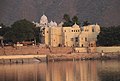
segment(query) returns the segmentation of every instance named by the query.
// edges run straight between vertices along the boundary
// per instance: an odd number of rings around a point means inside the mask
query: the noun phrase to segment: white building
[[[62,27],[62,26],[61,22],[59,25],[54,21],[50,21],[50,23],[48,22],[48,18],[44,15],[43,15],[40,20],[40,23],[35,23],[36,25],[36,27],[40,27],[40,29],[41,33],[40,33],[42,37],[41,38],[41,42],[46,45],[54,47],[62,46],[71,47],[96,47],[97,36],[100,32],[100,26],[97,24],[90,25],[81,27],[75,23],[72,27]]]

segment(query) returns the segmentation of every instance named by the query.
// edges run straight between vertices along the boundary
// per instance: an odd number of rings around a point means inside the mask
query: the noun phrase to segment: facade
[[[75,23],[72,27],[62,27],[62,23],[59,24],[59,26],[56,22],[52,21],[49,23],[48,24],[48,20],[46,16],[44,15],[43,15],[40,20],[40,23],[35,23],[36,25],[36,27],[40,27],[41,43],[49,46],[56,47],[60,46],[71,47],[96,47],[97,36],[100,32],[100,26],[98,24],[85,26],[81,27]]]

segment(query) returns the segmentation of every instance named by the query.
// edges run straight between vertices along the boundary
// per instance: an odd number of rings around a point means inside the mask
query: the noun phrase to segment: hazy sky
[[[48,16],[50,22],[50,20],[51,20],[59,22],[62,21],[62,18],[65,13],[70,14],[70,16],[76,15],[78,16],[80,21],[87,20],[94,23],[98,23],[102,26],[109,26],[116,25],[120,25],[120,0],[1,0],[0,3],[0,23],[4,23],[8,25],[13,23],[14,21],[25,18],[31,21],[35,21],[39,22],[39,20],[43,13]]]

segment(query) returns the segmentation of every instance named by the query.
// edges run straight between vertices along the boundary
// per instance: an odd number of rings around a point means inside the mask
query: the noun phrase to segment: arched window
[[[94,28],[92,28],[92,32],[94,32]]]
[[[81,46],[83,47],[83,43]]]

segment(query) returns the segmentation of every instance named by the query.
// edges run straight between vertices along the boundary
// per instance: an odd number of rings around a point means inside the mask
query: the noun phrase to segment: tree
[[[37,43],[40,42],[40,28],[39,27],[35,27],[34,29],[36,41]]]
[[[86,20],[87,21],[83,21],[83,26],[87,26],[91,24]]]
[[[73,16],[72,21],[69,15],[68,14],[64,14],[63,18],[65,21],[63,25],[63,27],[67,27],[72,26],[76,23],[76,24],[80,25],[80,23],[77,16]]]
[[[74,25],[73,24],[71,20],[70,21],[70,16],[68,14],[64,14],[63,18],[65,21],[63,25],[63,27],[66,27]]]
[[[34,28],[34,24],[29,21],[28,21],[24,19],[22,20],[21,20],[14,22],[11,26],[11,30],[5,34],[5,38],[13,41],[14,42],[19,42],[29,40],[31,40],[35,38]]]
[[[73,16],[72,21],[74,25],[75,23],[79,25],[80,25],[80,24],[79,20],[77,16]]]
[[[70,20],[70,16],[68,14],[64,14],[63,19],[66,21],[64,22],[69,22]]]
[[[120,26],[115,26],[117,27],[113,26],[111,27],[101,27],[101,31],[97,38],[98,39],[97,44],[100,46],[109,46],[120,45]]]
[[[0,36],[4,36],[6,32],[8,32],[10,29],[11,28],[7,26],[2,23],[0,25],[1,29],[0,27]]]

